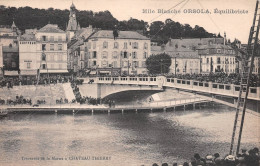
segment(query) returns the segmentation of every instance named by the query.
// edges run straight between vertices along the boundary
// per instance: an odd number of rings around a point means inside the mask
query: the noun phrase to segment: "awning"
[[[9,76],[18,76],[18,74],[19,76],[18,71],[4,71],[4,75]]]
[[[99,73],[106,74],[110,73],[110,71],[99,71]]]
[[[93,75],[97,73],[96,71],[91,71],[90,74]]]
[[[45,70],[40,70],[40,73],[68,73],[68,70],[47,70],[49,71]]]
[[[20,74],[23,75],[37,75],[37,70],[21,70]]]

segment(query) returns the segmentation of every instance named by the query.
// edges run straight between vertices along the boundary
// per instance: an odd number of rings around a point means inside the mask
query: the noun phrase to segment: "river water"
[[[218,108],[208,108],[184,111],[147,113],[103,114],[94,115],[78,114],[74,115],[64,114],[14,114],[0,120],[0,165],[23,165],[28,166],[37,165],[53,165],[58,166],[62,165],[75,166],[81,165],[100,166],[106,165],[111,166],[132,166],[151,165],[155,162],[159,164],[166,162],[170,164],[177,162],[181,164],[185,161],[189,161],[194,153],[198,153],[202,156],[209,154],[219,153],[223,156],[228,153],[230,144],[232,130],[235,110],[224,106]],[[250,114],[246,114],[244,129],[242,140],[242,147],[252,148],[259,145],[260,118]]]

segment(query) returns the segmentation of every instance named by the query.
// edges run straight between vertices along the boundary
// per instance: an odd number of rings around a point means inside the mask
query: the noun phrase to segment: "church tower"
[[[76,15],[76,9],[74,4],[73,3],[72,1],[72,5],[70,7],[70,11],[69,20],[66,31],[67,31],[67,36],[68,40],[72,40],[71,39],[75,34],[76,31],[80,29],[80,27],[78,23],[77,24]]]

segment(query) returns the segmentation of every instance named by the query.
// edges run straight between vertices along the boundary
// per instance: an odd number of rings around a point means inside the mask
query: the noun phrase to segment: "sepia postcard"
[[[260,41],[259,37],[260,21],[260,0],[43,0],[0,0],[0,166],[7,166],[212,166],[260,166]]]

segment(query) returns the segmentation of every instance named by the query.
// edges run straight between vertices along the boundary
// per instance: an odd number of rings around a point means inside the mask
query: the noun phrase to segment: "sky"
[[[232,41],[236,38],[240,40],[243,43],[247,43],[250,28],[252,25],[254,12],[255,8],[256,0],[73,0],[74,4],[78,10],[91,10],[95,12],[109,10],[116,19],[121,20],[128,20],[130,17],[143,20],[149,23],[153,21],[164,21],[169,18],[175,21],[177,21],[183,24],[189,24],[193,27],[197,25],[204,27],[209,32],[218,34],[219,32],[223,36],[225,31],[228,38]],[[20,7],[29,6],[33,8],[42,8],[47,9],[51,7],[59,9],[69,9],[72,2],[72,0],[0,0],[0,5],[3,5],[13,7]],[[215,9],[222,10],[231,9],[248,11],[248,13],[242,14],[224,14],[214,13]],[[177,14],[169,13],[162,14],[157,11],[161,9],[166,10],[173,8],[182,12]],[[189,9],[193,10],[208,9],[211,14],[203,13],[183,13]],[[150,11],[154,10],[154,13],[143,13],[143,9],[150,9]],[[178,4],[180,4],[174,8],[173,7]]]

